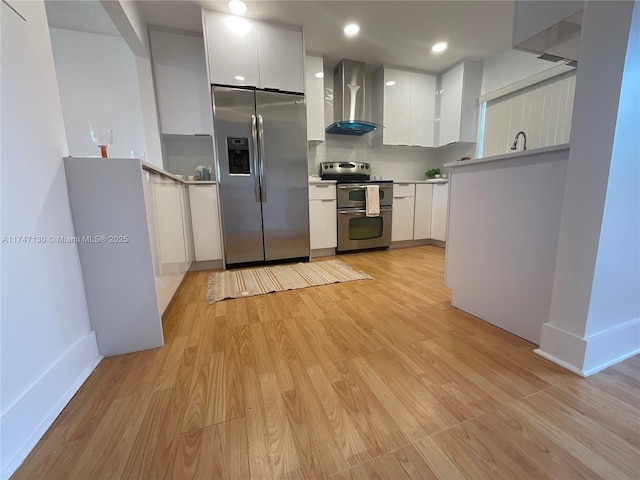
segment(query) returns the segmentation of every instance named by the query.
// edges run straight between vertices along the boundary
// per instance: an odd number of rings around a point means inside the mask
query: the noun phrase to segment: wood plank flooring
[[[278,478],[387,479],[572,479],[577,478],[638,479],[640,468],[640,357],[635,357],[584,380],[533,354],[534,345],[450,306],[450,292],[443,284],[444,250],[429,246],[406,249],[345,255],[339,258],[376,279],[225,301],[210,306],[206,301],[208,271],[189,274],[164,319],[166,347],[104,359],[12,478],[17,479],[274,479]]]

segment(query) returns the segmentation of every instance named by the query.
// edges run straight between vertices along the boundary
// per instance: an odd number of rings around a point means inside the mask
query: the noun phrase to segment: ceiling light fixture
[[[245,77],[239,75],[235,75],[237,76],[234,76],[234,79],[238,81],[244,81],[245,79]]]
[[[396,82],[392,80],[387,82],[386,81],[386,86],[393,86],[397,83]]]
[[[315,72],[315,77],[318,78],[322,78],[324,77],[324,73],[322,72],[317,72],[316,74]]]
[[[243,1],[239,0],[231,0],[227,3],[229,8],[234,14],[239,15],[241,15],[245,13],[247,9],[247,6]]]
[[[439,43],[434,44],[431,49],[433,53],[440,53],[446,50],[448,45],[447,44],[446,42],[437,42]]]
[[[353,24],[349,24],[344,27],[344,33],[348,36],[353,36],[357,35],[360,30],[360,28],[358,24],[352,23]]]

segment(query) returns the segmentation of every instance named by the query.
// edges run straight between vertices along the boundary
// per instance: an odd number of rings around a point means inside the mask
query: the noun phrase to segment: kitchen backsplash
[[[426,171],[432,168],[442,167],[442,163],[438,158],[437,151],[415,147],[385,146],[370,148],[370,136],[355,137],[326,135],[326,141],[318,144],[310,143],[308,149],[309,157],[309,175],[318,175],[321,161],[346,161],[367,162],[371,164],[371,176],[381,176],[386,179],[397,180],[424,180]]]

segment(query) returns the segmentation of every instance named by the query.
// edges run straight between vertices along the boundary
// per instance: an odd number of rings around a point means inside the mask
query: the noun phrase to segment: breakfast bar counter
[[[539,345],[542,324],[548,321],[569,148],[567,144],[479,159],[444,164],[450,175],[447,249],[446,254],[446,283],[452,290],[452,305]]]

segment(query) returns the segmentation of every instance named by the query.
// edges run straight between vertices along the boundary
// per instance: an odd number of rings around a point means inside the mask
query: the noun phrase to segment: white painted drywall
[[[582,9],[585,2],[576,0],[533,1],[529,0],[519,0],[515,2],[514,20],[513,43],[514,46],[524,41],[554,25],[576,13]]]
[[[109,149],[109,156],[125,158],[130,156],[129,150],[146,151],[145,138],[136,64],[135,58],[122,38],[60,29],[51,29],[51,37],[70,156],[99,156],[99,150],[91,141],[89,134],[89,126],[111,128],[113,132],[113,144]]]
[[[640,99],[640,8],[635,4],[625,63],[608,180],[602,224],[586,330],[587,337],[599,334],[626,322],[640,320],[640,168],[637,141],[640,130],[640,115],[638,108]],[[636,329],[635,345],[640,349],[640,339]]]
[[[484,63],[481,93],[483,95],[508,86],[532,76],[548,70],[557,66],[556,63],[538,59],[535,54],[510,49],[494,55],[487,59]]]
[[[135,59],[136,64],[141,107],[146,147],[146,162],[150,163],[160,168],[164,168],[163,163],[162,145],[159,126],[158,115],[158,108],[156,102],[155,88],[150,57],[136,56]]]
[[[509,152],[518,131],[524,131],[527,137],[527,149],[535,149],[555,145],[569,143],[575,85],[575,71],[558,76],[496,99],[486,102],[483,142],[483,156],[488,157]],[[518,151],[523,148],[523,139],[519,138]]]
[[[548,319],[550,304],[562,200],[565,180],[568,153],[566,149],[537,154],[518,153],[516,157],[482,163],[460,163],[451,169],[446,265],[447,285],[452,288],[452,305],[528,340],[538,345],[543,323]]]
[[[569,158],[562,213],[549,321],[543,327],[540,353],[586,375],[637,351],[638,320],[623,321],[638,310],[632,305],[638,298],[638,290],[628,290],[623,283],[630,281],[629,287],[638,284],[633,278],[637,271],[637,228],[634,234],[617,224],[616,220],[637,222],[638,180],[623,178],[634,173],[622,158],[629,154],[637,166],[637,149],[631,142],[637,138],[638,113],[624,106],[619,112],[621,86],[629,42],[637,48],[637,31],[629,32],[635,2],[586,2],[582,30],[581,58],[577,76]],[[627,73],[637,83],[637,51],[631,55]],[[586,362],[592,344],[598,351],[592,355],[597,362]],[[637,133],[626,140],[627,129]],[[591,333],[600,332],[599,338],[590,338]],[[625,94],[633,96],[638,86]],[[604,341],[607,334],[616,341]],[[607,297],[617,298],[607,305]]]
[[[2,479],[10,476],[96,365],[99,360],[95,338],[90,327],[77,246],[73,244],[56,244],[47,239],[47,243],[3,243],[1,255],[2,278],[1,357],[1,457]],[[21,2],[21,12],[29,22],[22,21],[3,3],[1,20],[2,104],[1,182],[2,192],[2,236],[41,235],[45,237],[74,235],[62,158],[67,152],[66,138],[44,5],[43,1]]]

